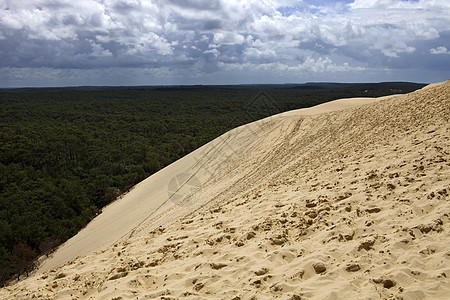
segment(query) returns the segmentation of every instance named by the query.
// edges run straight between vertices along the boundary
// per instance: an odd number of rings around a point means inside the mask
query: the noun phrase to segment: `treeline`
[[[0,90],[0,286],[14,274],[18,275],[29,272],[37,256],[47,253],[74,235],[99,213],[102,208],[145,178],[230,129],[242,124],[282,111],[311,106],[327,101],[345,97],[378,96],[414,90],[424,85],[405,83],[357,84],[340,85],[312,83],[304,85],[218,86],[107,88],[24,89]]]

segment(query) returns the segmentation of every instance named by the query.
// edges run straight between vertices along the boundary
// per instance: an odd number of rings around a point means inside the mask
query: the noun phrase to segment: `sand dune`
[[[105,208],[104,212],[42,264],[37,273],[27,279],[0,290],[0,298],[43,299],[202,299],[206,298],[219,299],[448,299],[450,295],[450,241],[449,225],[450,211],[450,81],[429,86],[413,93],[374,99],[342,99],[307,109],[287,112],[234,129],[143,181],[122,198]]]
[[[233,130],[218,138],[153,175],[136,186],[127,194],[104,209],[102,213],[77,235],[62,246],[54,255],[42,262],[38,272],[42,272],[75,259],[78,256],[82,256],[103,250],[119,241],[127,239],[137,231],[142,229],[142,223],[150,219],[151,223],[155,222],[155,218],[161,219],[159,225],[165,225],[169,224],[179,217],[193,210],[193,205],[179,205],[177,197],[172,195],[169,190],[169,183],[180,174],[182,178],[180,186],[176,185],[172,191],[182,195],[181,200],[191,193],[189,183],[194,182],[194,186],[202,186],[204,182],[211,178],[219,165],[223,163],[222,159],[234,155],[238,148],[245,149],[247,144],[245,140],[255,140],[254,134],[261,131],[260,127],[271,118],[263,120]],[[288,112],[275,117],[280,117],[318,114],[326,112],[369,103],[378,100],[373,98],[352,98],[333,101],[310,108]],[[162,212],[171,211],[170,216],[165,215],[161,220]],[[196,206],[204,204],[201,200],[195,202]],[[183,174],[188,176],[183,179]]]

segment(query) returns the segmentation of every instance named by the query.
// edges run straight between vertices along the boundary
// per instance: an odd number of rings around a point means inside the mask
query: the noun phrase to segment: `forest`
[[[27,275],[32,269],[37,256],[47,255],[59,245],[74,235],[100,213],[103,207],[147,177],[218,136],[235,127],[267,116],[289,110],[312,106],[335,99],[353,97],[376,97],[391,94],[412,92],[425,84],[394,82],[393,83],[353,84],[319,83],[274,85],[202,86],[97,87],[0,89],[0,287],[12,278]]]

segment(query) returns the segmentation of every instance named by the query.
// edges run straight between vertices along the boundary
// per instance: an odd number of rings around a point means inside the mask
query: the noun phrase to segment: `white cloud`
[[[290,73],[299,73],[308,74],[306,73],[346,72],[351,71],[356,72],[360,72],[366,69],[363,67],[351,67],[348,63],[344,63],[340,65],[336,64],[328,57],[320,57],[316,59],[307,56],[304,62],[293,65],[277,62],[256,64],[248,63],[241,64],[231,63],[228,64],[224,63],[219,64],[228,70],[246,70],[248,69],[254,71],[267,71],[283,73],[287,72]]]
[[[448,50],[447,49],[447,48],[443,46],[441,46],[434,48],[430,49],[430,53],[434,55],[446,54],[450,55],[450,51]]]
[[[96,57],[108,57],[113,55],[108,49],[104,49],[101,45],[97,44],[93,41],[91,39],[90,44],[91,42],[92,51],[91,56]]]
[[[221,53],[216,49],[215,48],[213,49],[207,50],[202,53],[208,54],[209,53],[210,53],[214,55],[216,57]]]
[[[356,0],[349,6],[354,9],[415,9],[427,9],[431,8],[444,7],[449,8],[450,6],[449,2],[446,0],[420,0],[416,1],[400,0]]]
[[[232,45],[235,44],[242,44],[245,40],[244,36],[240,34],[231,32],[218,32],[220,33],[215,33],[213,36],[213,43],[218,44]]]
[[[259,61],[274,60],[278,57],[277,56],[275,51],[271,49],[266,49],[262,50],[255,48],[250,47],[252,48],[247,48],[244,52],[244,56],[247,60],[254,61]]]

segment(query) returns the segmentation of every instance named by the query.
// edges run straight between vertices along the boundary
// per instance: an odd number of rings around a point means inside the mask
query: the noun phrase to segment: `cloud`
[[[122,68],[129,70],[142,69],[151,70],[153,81],[159,75],[166,80],[171,76],[187,82],[196,71],[195,78],[224,78],[230,70],[252,70],[256,72],[283,72],[306,78],[314,73],[319,74],[334,73],[359,74],[363,71],[378,74],[381,80],[385,70],[409,70],[414,69],[431,72],[437,68],[450,70],[450,63],[439,54],[448,54],[447,45],[450,34],[450,3],[445,0],[402,1],[398,0],[357,0],[353,1],[297,0],[142,0],[32,0],[26,1],[0,0],[0,65],[6,73],[5,77],[17,80],[18,69],[31,70],[54,70],[81,70],[95,75]],[[404,81],[411,72],[404,71]],[[50,81],[56,78],[49,76]]]
[[[354,9],[415,9],[424,9],[442,7],[449,7],[448,1],[444,0],[429,0],[425,1],[421,0],[356,0],[349,6]]]
[[[360,72],[366,69],[362,67],[351,67],[348,63],[344,63],[341,65],[336,64],[328,57],[320,57],[316,59],[311,57],[307,57],[303,62],[294,65],[290,65],[283,63],[278,62],[254,64],[250,63],[239,64],[233,63],[226,64],[224,63],[220,64],[227,70],[244,70],[248,69],[252,71],[268,71],[280,73],[290,73],[297,74],[306,72],[307,73],[311,73],[346,72],[351,71],[356,72]]]
[[[430,49],[430,53],[433,55],[447,54],[450,55],[450,51],[448,51],[446,47],[442,46],[441,46],[434,48]]]
[[[220,33],[215,33],[213,36],[213,43],[222,45],[226,45],[241,44],[244,42],[245,38],[240,34],[229,32],[224,33],[222,32],[218,32]]]
[[[102,49],[104,48],[100,45],[91,40],[90,42],[91,44],[92,49],[91,56],[96,57],[107,57],[112,56],[112,53],[108,50]]]
[[[217,49],[213,48],[214,49],[207,50],[202,53],[208,54],[206,53],[210,53],[214,55],[214,57],[218,57],[218,56],[220,53]]]
[[[247,61],[263,62],[264,61],[272,61],[276,60],[277,56],[275,51],[271,49],[265,49],[261,50],[256,48],[251,47],[244,50],[244,56]]]

